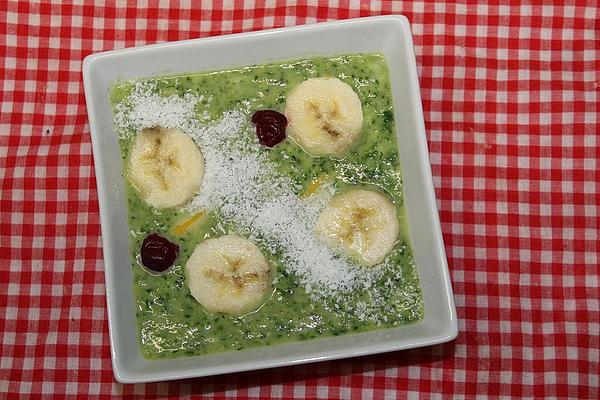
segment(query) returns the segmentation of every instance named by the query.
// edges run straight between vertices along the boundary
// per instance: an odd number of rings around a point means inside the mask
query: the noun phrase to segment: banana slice
[[[142,198],[149,204],[157,209],[181,206],[188,201],[199,190],[204,171],[204,158],[193,140],[180,130],[155,127],[142,130],[134,140],[129,160],[128,171],[129,180],[139,191]]]
[[[363,118],[362,106],[359,98],[349,85],[336,78],[325,77],[323,78],[315,78],[305,81],[291,91],[286,99],[285,114],[288,120],[288,130],[289,136],[311,155],[318,156],[330,155],[339,157],[345,153],[359,136],[362,128]]]
[[[186,280],[192,295],[208,312],[219,312],[236,315],[245,314],[258,308],[270,292],[272,287],[272,271],[266,259],[256,245],[247,239],[234,235],[228,235],[217,238],[209,239],[196,246],[185,267]]]
[[[334,196],[318,217],[316,224],[316,230],[317,236],[333,249],[349,257],[354,258],[365,266],[372,266],[382,262],[393,249],[399,233],[399,224],[394,204],[383,194],[371,190],[359,189],[353,189]]]

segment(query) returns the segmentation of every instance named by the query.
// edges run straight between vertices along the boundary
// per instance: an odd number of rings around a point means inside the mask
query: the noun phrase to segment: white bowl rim
[[[83,61],[84,86],[92,139],[94,158],[102,158],[103,146],[101,135],[101,124],[97,118],[98,90],[106,90],[106,88],[97,88],[94,81],[101,72],[97,65],[101,62],[110,62],[124,56],[129,57],[151,52],[191,46],[204,46],[212,44],[226,44],[260,38],[273,38],[283,34],[287,35],[308,32],[322,33],[361,26],[365,29],[385,23],[394,25],[398,29],[405,46],[412,52],[412,58],[407,52],[407,72],[416,85],[411,88],[412,104],[418,112],[415,116],[416,143],[418,147],[419,157],[427,159],[427,166],[420,165],[426,173],[424,179],[426,202],[432,204],[432,223],[435,246],[434,252],[439,259],[440,284],[441,296],[447,317],[442,328],[433,335],[419,341],[375,344],[352,349],[336,350],[283,360],[267,359],[261,362],[232,364],[224,367],[203,370],[201,366],[171,373],[165,371],[161,374],[136,370],[137,366],[126,365],[117,345],[120,341],[116,318],[119,299],[113,284],[116,276],[110,263],[114,252],[111,246],[103,246],[108,314],[113,370],[118,382],[129,383],[167,380],[203,376],[327,360],[337,359],[433,345],[450,341],[458,336],[458,325],[449,272],[443,243],[428,155],[416,66],[409,22],[406,17],[399,15],[386,16],[368,17],[251,32],[172,42],[109,51],[88,55]],[[108,227],[112,222],[107,211],[110,185],[105,179],[105,167],[95,162],[103,242],[106,230],[108,242],[110,238]],[[377,330],[364,333],[344,336],[366,335]],[[311,345],[314,341],[296,342]],[[145,360],[149,363],[160,363],[161,361]],[[225,354],[243,354],[244,351]],[[206,356],[188,357],[189,358],[202,358]],[[288,346],[285,344],[268,347]]]

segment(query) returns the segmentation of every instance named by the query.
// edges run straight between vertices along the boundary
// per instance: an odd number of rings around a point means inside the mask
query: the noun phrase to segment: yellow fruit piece
[[[314,194],[319,188],[323,183],[325,183],[329,176],[325,175],[321,175],[321,176],[315,178],[309,183],[304,191],[301,195],[301,197],[308,197]]]
[[[206,213],[201,211],[193,215],[176,226],[172,229],[173,234],[180,236],[187,232],[189,229],[205,215],[205,214]]]

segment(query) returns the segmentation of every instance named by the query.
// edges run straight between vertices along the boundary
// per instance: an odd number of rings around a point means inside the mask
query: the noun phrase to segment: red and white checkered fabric
[[[292,398],[450,397],[599,398],[600,309],[599,305],[600,109],[600,14],[597,1],[546,1],[544,5],[519,5],[517,1],[481,1],[471,6],[462,1],[409,2],[367,1],[249,1],[221,2],[129,1],[105,6],[66,2],[0,0],[0,209],[0,398],[68,396],[84,398],[190,396],[197,393],[216,398]],[[326,363],[156,384],[122,385],[113,380],[107,329],[98,205],[81,73],[81,60],[92,52],[159,42],[388,13],[406,14],[412,23],[435,186],[459,319],[460,335],[452,344]]]

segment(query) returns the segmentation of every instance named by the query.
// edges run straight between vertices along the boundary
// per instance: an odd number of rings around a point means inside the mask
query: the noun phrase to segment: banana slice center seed
[[[176,168],[181,171],[183,166],[177,161],[174,150],[165,151],[161,136],[155,138],[152,149],[147,154],[142,157],[143,161],[148,165],[148,174],[157,178],[161,186],[164,190],[168,190],[169,186],[165,174],[165,170],[168,168]]]
[[[238,291],[242,291],[248,285],[262,282],[262,278],[266,276],[270,273],[270,270],[265,270],[258,272],[239,272],[240,268],[244,266],[245,262],[243,259],[235,257],[231,257],[221,253],[219,255],[225,262],[228,268],[228,271],[222,271],[215,268],[209,268],[202,273],[205,277],[221,283],[228,283],[233,285]]]
[[[373,228],[368,219],[377,213],[373,209],[360,207],[351,210],[348,219],[348,224],[344,224],[342,228],[339,236],[342,241],[346,243],[353,243],[357,241],[357,236],[360,236],[367,246],[369,242],[369,235],[366,234]]]
[[[338,137],[343,133],[338,130],[332,125],[332,121],[334,118],[338,118],[340,114],[339,105],[335,100],[333,100],[329,109],[322,110],[316,102],[312,101],[308,101],[308,108],[314,116],[318,122],[321,129],[334,138]]]

